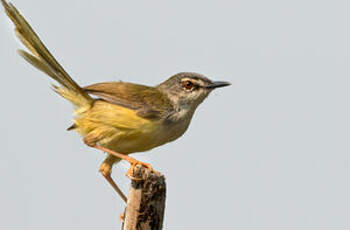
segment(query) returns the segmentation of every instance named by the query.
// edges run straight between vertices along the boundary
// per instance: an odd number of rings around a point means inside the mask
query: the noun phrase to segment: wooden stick
[[[163,222],[165,208],[166,192],[166,185],[164,176],[157,174],[146,168],[140,165],[136,165],[134,169],[130,188],[129,193],[122,230],[161,230]]]

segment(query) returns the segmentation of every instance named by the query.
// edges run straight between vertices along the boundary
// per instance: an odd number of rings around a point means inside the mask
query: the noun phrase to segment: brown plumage
[[[174,109],[172,105],[170,100],[159,90],[153,87],[130,83],[120,82],[106,82],[104,83],[99,83],[87,86],[83,88],[86,93],[96,96],[108,102],[128,108],[137,111],[137,114],[142,117],[152,119],[157,119],[161,118],[164,113],[169,113]]]

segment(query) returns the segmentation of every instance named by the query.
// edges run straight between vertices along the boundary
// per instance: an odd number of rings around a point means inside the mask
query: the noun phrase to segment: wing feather
[[[156,88],[137,84],[121,82],[107,82],[103,83],[99,83],[87,86],[83,88],[86,93],[96,96],[101,99],[117,105],[125,107],[136,111],[139,116],[150,119],[158,119],[162,118],[164,114],[171,112],[173,109],[172,105],[167,97]]]

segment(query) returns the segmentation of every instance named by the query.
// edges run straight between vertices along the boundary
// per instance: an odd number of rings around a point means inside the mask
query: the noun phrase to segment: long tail
[[[29,53],[23,50],[19,50],[19,54],[27,61],[34,66],[58,82],[62,86],[60,87],[54,86],[54,90],[62,96],[70,101],[79,108],[88,106],[89,108],[93,101],[93,100],[68,74],[56,60],[42,42],[38,36],[31,27],[25,19],[19,12],[11,3],[7,3],[5,0],[1,0],[2,3],[9,18],[11,19],[15,26],[15,31],[17,36],[25,46],[31,52]]]

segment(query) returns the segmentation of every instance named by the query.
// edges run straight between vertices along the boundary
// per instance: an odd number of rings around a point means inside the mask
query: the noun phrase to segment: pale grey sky
[[[187,133],[179,140],[148,152],[132,156],[151,163],[166,176],[168,188],[165,229],[262,229],[271,230],[350,229],[350,144],[349,100],[350,52],[350,2],[338,0],[329,1],[309,0],[279,1],[275,0],[195,1],[190,0],[105,1],[71,0],[50,1],[40,0],[12,0],[16,6],[29,21],[48,47],[73,78],[83,85],[104,81],[119,80],[155,85],[179,71],[196,71],[213,79],[231,81],[234,85],[216,91],[200,106]],[[71,123],[72,106],[54,93],[49,87],[51,80],[22,60],[15,52],[20,45],[13,32],[13,27],[0,9],[0,55],[2,83],[0,93],[2,100],[0,118],[2,122],[0,173],[0,229],[12,230],[33,229],[120,229],[118,218],[125,205],[98,172],[98,167],[104,157],[103,153],[86,147],[76,133],[64,131]],[[115,166],[113,175],[126,192],[129,180],[125,177],[127,163]]]

